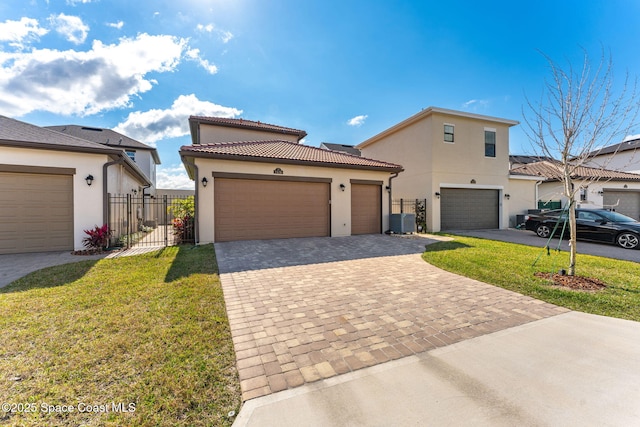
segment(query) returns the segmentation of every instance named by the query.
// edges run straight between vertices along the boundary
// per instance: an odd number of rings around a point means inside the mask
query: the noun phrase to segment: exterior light
[[[91,186],[94,179],[93,175],[89,174],[85,179],[87,183],[88,186]]]
[[[201,181],[204,188],[205,187],[206,187],[208,183],[208,181],[206,177],[203,177]]]
[[[386,186],[385,189],[387,192],[391,192],[391,188],[390,186]]]
[[[507,193],[503,196],[508,200],[510,199],[510,194]]]
[[[340,190],[344,192],[346,187],[344,184],[340,184],[339,186]]]
[[[439,199],[440,199],[441,193],[439,192],[435,192],[435,196]]]

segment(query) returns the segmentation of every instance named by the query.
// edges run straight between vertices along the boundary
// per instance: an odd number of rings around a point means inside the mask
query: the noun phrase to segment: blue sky
[[[316,146],[323,142],[356,144],[429,106],[435,106],[522,121],[524,98],[539,99],[548,70],[540,50],[561,64],[581,62],[584,48],[597,63],[603,46],[613,57],[616,85],[621,85],[626,71],[636,78],[640,69],[640,48],[637,32],[640,22],[640,2],[635,0],[551,1],[426,1],[329,0],[319,1],[280,0],[138,0],[3,0],[0,7],[0,114],[43,126],[69,124],[112,128],[158,148],[162,163],[157,171],[160,188],[192,188],[178,157],[179,146],[189,144],[188,115],[239,117],[306,130],[308,134],[303,143]],[[511,131],[511,154],[533,152],[520,124]]]

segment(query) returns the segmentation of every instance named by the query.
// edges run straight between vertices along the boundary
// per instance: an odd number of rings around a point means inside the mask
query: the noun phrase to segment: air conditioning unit
[[[398,234],[402,234],[415,232],[416,223],[416,219],[415,214],[411,213],[403,213],[399,214],[390,214],[390,228],[391,232]]]

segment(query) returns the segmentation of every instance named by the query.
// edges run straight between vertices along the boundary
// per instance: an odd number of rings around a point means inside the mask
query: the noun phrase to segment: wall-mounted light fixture
[[[391,187],[389,186],[385,186],[385,190],[388,192],[391,192]]]
[[[339,186],[340,190],[344,192],[346,187],[344,184],[340,184]]]
[[[507,193],[503,196],[508,200],[510,199],[510,194]]]
[[[91,186],[94,179],[93,175],[89,174],[85,179],[88,186]]]
[[[132,193],[137,194],[138,190],[136,189],[132,189]]]
[[[475,179],[471,179],[470,183],[472,184],[476,184],[476,180]]]
[[[599,192],[598,190],[598,195],[602,196],[604,193],[604,191],[600,190]]]
[[[206,177],[203,177],[201,181],[201,182],[204,188],[205,187],[206,187],[208,183],[208,181]]]
[[[439,199],[440,199],[441,193],[439,192],[435,192],[435,196]]]
[[[628,187],[628,185],[626,184],[624,184],[623,188],[627,189]]]

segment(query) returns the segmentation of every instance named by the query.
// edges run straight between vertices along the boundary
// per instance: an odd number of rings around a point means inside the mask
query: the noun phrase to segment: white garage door
[[[441,214],[441,230],[495,229],[499,228],[499,191],[487,189],[466,189],[444,188],[440,190],[441,196],[440,200]]]
[[[28,173],[0,172],[0,254],[68,250],[73,250],[73,175],[34,174]]]

